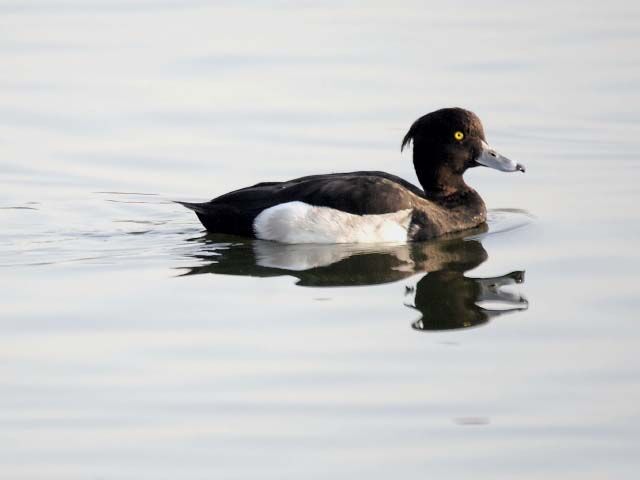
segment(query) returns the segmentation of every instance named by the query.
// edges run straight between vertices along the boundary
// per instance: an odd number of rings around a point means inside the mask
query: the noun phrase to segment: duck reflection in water
[[[258,240],[249,241],[230,236],[209,235],[191,240],[201,243],[196,254],[192,256],[204,264],[190,268],[184,275],[211,273],[217,274],[268,277],[287,275],[297,278],[297,285],[310,287],[355,286],[374,285],[398,281],[425,272],[414,287],[405,287],[405,295],[414,299],[405,303],[408,307],[418,310],[422,316],[411,325],[415,330],[444,330],[466,328],[485,324],[497,316],[528,309],[528,302],[522,295],[501,289],[506,286],[523,283],[525,271],[514,271],[498,277],[484,278],[467,277],[463,274],[488,260],[488,254],[478,239],[450,238],[421,243],[370,246],[348,245],[283,244]],[[484,308],[481,304],[487,302],[504,308],[494,309]]]

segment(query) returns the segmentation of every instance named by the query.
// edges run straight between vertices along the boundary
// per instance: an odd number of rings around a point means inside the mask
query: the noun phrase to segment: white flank
[[[374,215],[356,215],[326,207],[317,207],[298,201],[294,201],[277,205],[264,210],[255,218],[253,226],[257,238],[285,243],[358,243],[407,242],[407,232],[411,219],[412,210],[408,209],[386,214]]]

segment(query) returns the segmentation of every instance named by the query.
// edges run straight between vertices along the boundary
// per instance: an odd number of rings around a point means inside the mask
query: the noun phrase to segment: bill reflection
[[[410,307],[420,311],[422,317],[413,323],[412,327],[417,330],[445,330],[465,328],[481,325],[499,316],[528,308],[528,302],[525,297],[517,293],[503,290],[502,287],[518,284],[524,282],[524,271],[515,271],[498,277],[484,278],[465,277],[461,271],[447,270],[439,270],[426,275],[419,280],[415,288],[415,295],[413,303]],[[499,305],[504,308],[485,308],[481,305],[485,302]]]

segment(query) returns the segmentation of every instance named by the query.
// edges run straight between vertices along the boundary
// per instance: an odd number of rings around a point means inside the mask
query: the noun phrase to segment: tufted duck
[[[206,229],[211,232],[232,234],[287,243],[359,243],[420,241],[482,225],[486,219],[486,207],[478,193],[464,182],[463,174],[469,168],[481,165],[508,172],[525,171],[525,167],[501,155],[487,145],[481,121],[474,113],[460,108],[445,108],[427,114],[415,121],[404,138],[400,150],[413,141],[413,164],[423,190],[396,176],[380,171],[364,171],[307,176],[283,182],[266,182],[230,192],[205,203],[178,202],[194,211]]]

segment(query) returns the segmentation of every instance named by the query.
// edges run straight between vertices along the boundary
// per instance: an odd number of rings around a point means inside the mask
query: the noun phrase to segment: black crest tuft
[[[414,139],[418,127],[417,125],[420,120],[421,119],[417,119],[412,125],[407,133],[403,139],[401,146],[401,153],[407,145]]]

